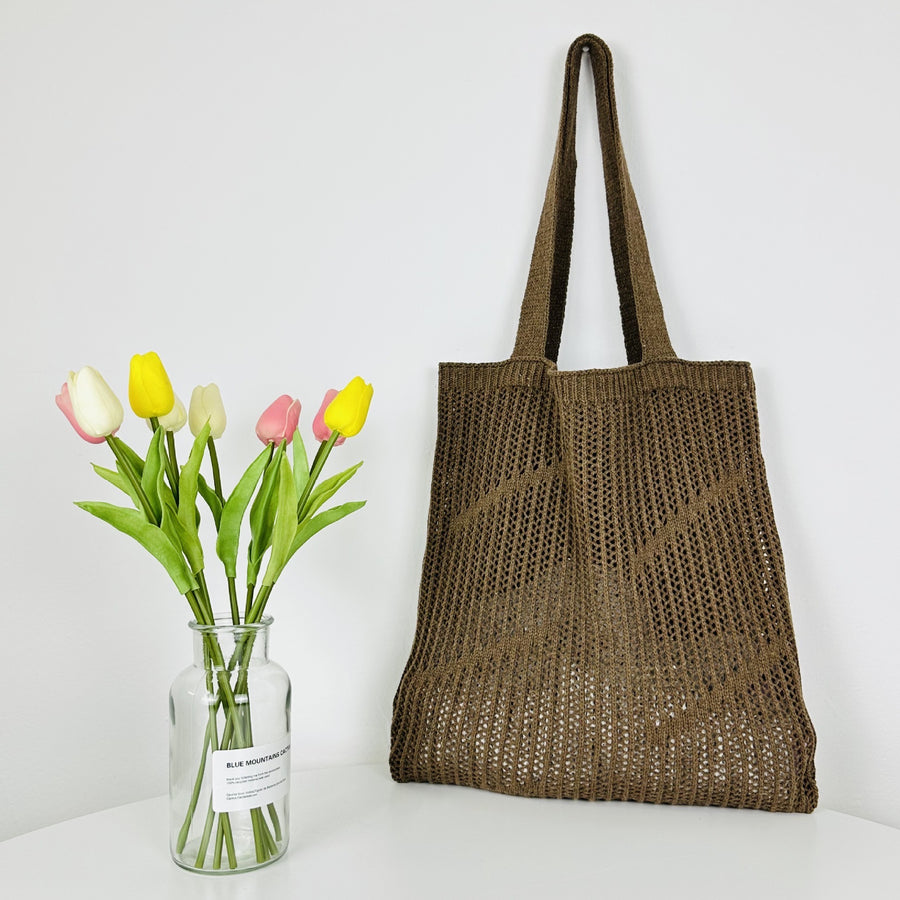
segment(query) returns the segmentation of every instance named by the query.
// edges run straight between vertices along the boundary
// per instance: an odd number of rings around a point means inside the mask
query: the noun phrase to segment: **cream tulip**
[[[187,422],[188,415],[183,402],[175,394],[174,401],[174,406],[170,412],[157,418],[159,425],[164,431],[174,433],[179,431]],[[147,419],[148,427],[153,428],[151,420]]]
[[[204,386],[198,386],[194,388],[191,397],[188,415],[189,426],[193,435],[197,436],[206,424],[210,423],[210,437],[217,439],[221,437],[226,427],[226,415],[219,388],[214,382]]]

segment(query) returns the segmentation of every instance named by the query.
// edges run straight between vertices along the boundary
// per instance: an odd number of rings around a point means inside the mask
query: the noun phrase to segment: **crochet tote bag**
[[[804,704],[781,553],[761,454],[753,379],[747,362],[691,362],[677,358],[670,343],[619,135],[609,49],[598,37],[577,38],[568,54],[559,134],[512,357],[499,363],[441,363],[439,375],[438,426],[427,538],[414,643],[395,698],[390,763],[394,779],[464,785],[517,795],[723,806],[810,812],[818,802],[814,770],[815,734]],[[628,363],[627,367],[559,372],[556,365],[565,305],[574,213],[576,96],[583,51],[589,52],[596,94],[612,246]]]

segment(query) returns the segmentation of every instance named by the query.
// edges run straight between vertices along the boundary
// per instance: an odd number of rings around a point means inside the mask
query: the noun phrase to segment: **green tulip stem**
[[[252,724],[250,718],[250,712],[249,673],[248,668],[253,645],[256,635],[250,632],[246,636],[246,659],[247,667],[243,666],[239,669],[235,684],[235,692],[247,695],[247,703],[242,711],[244,715],[243,724],[246,742],[246,746],[253,746]],[[260,808],[253,808],[250,813],[254,836],[254,840],[257,862],[265,862],[270,855],[269,848],[271,837],[267,835],[267,828]]]
[[[255,583],[248,582],[247,587],[247,591],[245,599],[245,622],[251,621],[249,618],[251,610],[253,606],[253,602],[255,587]],[[275,446],[274,442],[269,442],[268,447],[269,453],[261,477],[261,483],[265,481],[266,474],[273,460],[275,452]]]
[[[330,453],[341,435],[335,430],[326,442],[321,443],[312,464],[308,481],[298,501],[298,520],[300,519],[305,505],[309,498],[317,480],[322,471]],[[257,623],[264,613],[266,604],[272,591],[274,584],[262,586],[254,601],[253,592],[255,585],[248,585],[248,589],[245,607],[245,623]]]
[[[274,584],[262,586],[253,604],[246,617],[245,622],[249,624],[259,622],[264,612],[266,604],[273,588]]]
[[[197,806],[206,768],[208,752],[211,745],[215,748],[228,748],[234,728],[231,721],[227,721],[220,746],[218,743],[215,717],[222,702],[221,693],[210,706],[210,721],[207,725],[202,752],[191,796],[182,827],[179,833],[176,845],[177,852],[182,852],[186,844],[190,828]],[[227,814],[222,814],[224,821],[225,839],[230,868],[235,868],[237,864],[234,849],[231,825]],[[204,648],[204,657],[207,667],[208,689],[211,693],[208,648]]]
[[[113,435],[108,435],[106,440],[121,467],[132,486],[140,502],[148,522],[155,525],[159,524],[141,484],[140,480],[134,471],[126,455],[119,446],[118,439]]]
[[[215,818],[215,814],[212,808],[212,798],[210,798],[208,807],[206,820],[195,864],[196,868],[204,868],[211,833],[213,824]]]
[[[220,813],[218,819],[217,834],[216,832],[213,866],[214,869],[221,869],[221,863],[223,844],[223,838],[228,857],[229,868],[233,869],[237,868],[237,861],[234,847],[232,831],[228,813]]]
[[[205,768],[207,748],[215,753],[219,748],[218,732],[216,720],[216,706],[213,702],[208,707],[208,719],[206,735],[204,742],[204,750],[200,765]],[[210,835],[215,816],[212,806],[212,796],[210,798],[206,821],[201,840],[195,864],[199,869],[204,867]],[[208,645],[204,643],[204,665],[206,672],[206,681],[207,695],[211,697],[215,696],[213,677]]]
[[[261,817],[259,808],[255,808],[250,810],[250,815],[252,823],[257,863],[261,863],[266,862],[268,858],[268,849],[262,831],[265,827],[265,824]]]
[[[252,631],[246,635],[243,651],[246,663],[240,667],[236,683],[236,693],[247,694],[248,702],[246,707],[245,734],[248,745],[253,745],[252,725],[250,715],[249,680],[249,673],[248,669],[256,636]],[[262,807],[258,807],[258,820],[261,832],[269,852],[273,855],[277,852],[277,847],[270,834],[264,816]],[[275,840],[281,841],[282,835],[280,820],[275,805],[270,803],[267,807],[275,834]]]
[[[213,696],[214,677],[218,687],[216,701],[209,704],[209,715],[201,758],[194,784],[192,795],[178,839],[178,853],[183,850],[195,815],[209,751],[221,748],[251,746],[253,740],[248,707],[236,704],[235,695],[248,694],[248,666],[255,635],[250,632],[236,649],[226,667],[220,646],[213,635],[204,635],[204,662],[207,673],[207,691]],[[195,864],[199,869],[206,866],[211,841],[213,846],[212,869],[220,869],[223,843],[228,855],[229,869],[237,867],[230,817],[224,813],[219,815],[215,838],[212,830],[216,818],[208,807]],[[276,809],[270,804],[268,808],[272,831],[266,821],[263,808],[256,808],[250,812],[257,861],[262,863],[277,853],[277,844],[282,838],[281,824]],[[202,590],[185,595],[199,623],[211,617],[203,607]],[[215,719],[219,706],[227,707],[225,725],[220,741]],[[271,590],[271,586],[264,586],[260,592],[259,617]],[[238,670],[233,688],[229,678],[236,665]]]
[[[214,440],[211,436],[208,439],[207,444],[213,475],[214,491],[224,506],[225,500],[222,487],[219,462]]]
[[[167,468],[176,504],[178,502],[179,492],[179,469],[177,460],[174,433],[168,430],[165,435],[168,452],[167,457]]]
[[[208,620],[208,624],[214,624],[215,618],[213,611],[207,583],[205,577],[204,571],[201,569],[195,576],[200,586],[200,597],[204,603],[204,607]]]
[[[190,827],[198,801],[206,766],[207,753],[211,742],[211,729],[207,726],[203,747],[192,793],[184,821],[176,842],[176,852],[181,853],[186,845]]]
[[[213,862],[212,867],[216,870],[221,869],[221,862],[224,836],[223,821],[223,814],[220,814],[218,820],[215,839]]]
[[[207,621],[201,603],[196,596],[197,592],[192,590],[187,592],[184,596],[187,600],[195,619],[198,624],[212,624]]]
[[[191,824],[195,815],[205,771],[208,751],[235,746],[252,746],[252,728],[247,707],[236,708],[234,694],[248,694],[248,664],[256,634],[249,633],[235,650],[227,667],[227,673],[222,670],[224,658],[214,636],[207,635],[204,644],[204,663],[207,674],[207,691],[213,696],[213,674],[218,679],[219,687],[215,701],[209,704],[209,716],[200,761],[187,811],[177,840],[176,849],[180,853],[186,844]],[[279,817],[274,804],[268,804],[268,810],[274,832],[274,840],[261,807],[251,810],[251,816],[257,860],[263,862],[276,853],[283,834]],[[237,868],[230,817],[227,813],[219,814],[217,831],[213,844],[213,869],[220,869],[223,840],[228,856],[229,868]],[[208,810],[196,863],[199,868],[204,867],[212,832],[212,822]],[[216,715],[223,701],[229,708],[222,737],[219,742]],[[227,674],[233,672],[236,665],[238,669],[234,689],[230,684]],[[187,596],[193,610],[198,611],[198,597]]]
[[[194,815],[198,801],[206,766],[207,752],[212,741],[215,724],[214,718],[222,704],[222,696],[218,693],[211,709],[211,721],[207,726],[201,757],[191,797],[176,848],[179,853],[183,850],[186,843],[190,825]],[[228,664],[228,672],[233,673],[235,665],[241,665],[245,644],[236,647]],[[231,861],[233,848],[231,826],[226,814],[225,831],[226,843],[229,848],[229,855]],[[221,748],[228,748],[233,730],[233,725],[227,721],[221,744]],[[204,648],[204,662],[209,671],[209,657],[208,648]],[[211,695],[214,689],[208,682],[208,689]],[[192,598],[188,598],[193,608]],[[235,868],[236,864],[229,867]]]
[[[252,632],[246,635],[242,649],[243,661],[240,662],[234,688],[234,693],[248,696],[248,705],[243,708],[242,724],[244,731],[244,743],[238,746],[252,746],[253,738],[250,718],[249,701],[248,667],[255,636]],[[266,823],[261,806],[250,811],[257,862],[264,862],[277,852],[277,848]],[[223,746],[228,744],[237,720],[227,722],[223,737]],[[273,826],[278,834],[281,831],[277,813],[273,808]]]
[[[227,715],[231,719],[236,737],[241,747],[246,746],[244,731],[238,718],[238,710],[234,695],[229,680],[229,673],[220,647],[213,633],[204,635],[208,652],[213,664],[220,691],[227,708]],[[200,591],[192,591],[185,594],[198,623],[208,625],[214,625],[214,618],[211,610],[207,611]],[[205,581],[202,571],[197,574],[205,591]]]
[[[311,467],[308,480],[298,501],[298,520],[302,518],[304,507],[310,496],[317,480],[336,442],[341,436],[339,432],[333,431],[327,441],[320,444]]]
[[[176,502],[178,499],[178,479],[177,470],[174,466],[174,438],[170,433],[166,434],[172,438],[171,448],[172,456],[168,453],[164,453],[166,474]],[[157,417],[150,417],[149,422],[154,433],[161,428]]]
[[[262,862],[277,853],[277,847],[265,819],[262,807],[258,807],[254,812],[256,813],[258,824],[265,852]]]
[[[240,625],[240,614],[238,606],[236,584],[236,578],[232,576],[227,577],[232,623],[234,625]]]
[[[227,708],[226,713],[226,722],[220,746],[225,747],[229,745],[233,734],[238,748],[248,746],[242,720],[229,679],[221,649],[214,635],[206,634],[204,638],[205,642],[205,652],[208,656],[218,684],[218,693]],[[198,772],[198,780],[203,777]],[[209,734],[209,725],[206,730]]]
[[[277,813],[277,809],[273,803],[269,803],[267,807],[275,833],[275,840],[279,842],[281,841],[283,836],[279,818]]]
[[[214,635],[205,633],[206,646],[213,664],[220,692],[227,708],[227,715],[233,724],[233,728],[240,747],[246,746],[244,732],[238,717],[238,710],[234,695],[229,680],[229,673],[220,647]],[[214,625],[214,620],[210,612],[208,615],[204,608],[202,598],[198,596],[199,592],[191,591],[185,595],[198,623],[208,625]]]
[[[229,814],[225,812],[219,814],[214,854],[214,868],[220,869],[223,840],[226,845],[230,868],[236,868],[236,860]],[[217,720],[218,702],[209,703],[209,718],[204,745],[204,752],[200,767],[205,768],[206,751],[209,749],[214,752],[220,749],[218,734]],[[209,663],[209,652],[205,650],[204,654],[205,660],[208,697],[216,697],[213,685],[212,669]]]
[[[225,667],[225,662],[218,644],[213,635],[208,635],[210,651],[216,670],[216,675],[220,692],[227,707],[227,713],[239,748],[248,746],[236,701]]]
[[[220,823],[224,822],[224,832],[225,844],[229,862],[229,869],[237,869],[237,862],[230,819],[227,813],[220,818]]]
[[[186,845],[192,820],[195,813],[206,768],[206,763],[209,750],[219,750],[218,735],[216,724],[216,715],[219,704],[210,704],[208,712],[209,718],[207,725],[197,773],[191,797],[189,801],[187,812],[176,842],[176,852],[181,853]],[[208,646],[204,643],[204,664],[206,671],[206,680],[207,692],[211,697],[214,691]]]
[[[250,621],[249,616],[252,608],[255,588],[255,583],[248,582],[245,600],[245,621]],[[275,444],[272,442],[268,444],[268,456],[261,477],[261,481],[264,482],[268,469],[272,462],[275,452]]]

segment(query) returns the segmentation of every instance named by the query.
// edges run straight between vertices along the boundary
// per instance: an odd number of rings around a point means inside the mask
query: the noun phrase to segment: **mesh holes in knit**
[[[390,761],[394,778],[468,785],[522,795],[732,806],[809,812],[816,804],[813,758],[815,736],[803,703],[781,556],[760,452],[754,395],[746,364],[659,363],[612,372],[554,373],[537,363],[512,360],[505,364],[447,367],[442,375],[431,509],[415,643],[396,697]]]

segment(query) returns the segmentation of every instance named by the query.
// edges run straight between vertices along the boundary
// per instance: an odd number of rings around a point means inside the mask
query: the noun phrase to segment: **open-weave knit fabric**
[[[609,50],[598,38],[586,34],[569,50],[560,132],[513,356],[500,363],[440,365],[438,436],[415,642],[395,699],[390,768],[395,779],[466,785],[526,796],[613,799],[810,812],[817,803],[814,764],[815,734],[804,705],[781,554],[760,448],[754,385],[748,362],[683,362],[672,351],[618,134]],[[583,49],[589,51],[597,96],[613,251],[629,365],[618,369],[560,372],[555,367],[564,310],[573,220],[575,99]]]

